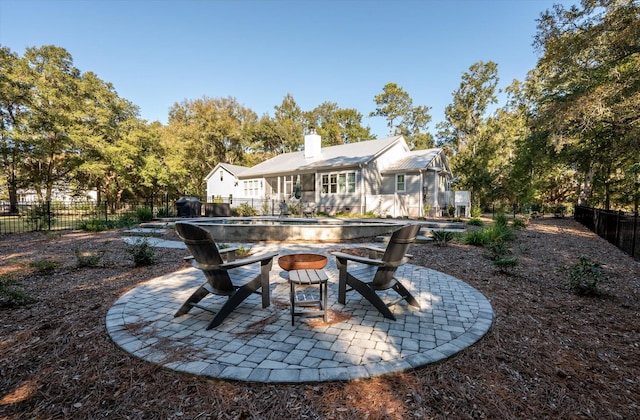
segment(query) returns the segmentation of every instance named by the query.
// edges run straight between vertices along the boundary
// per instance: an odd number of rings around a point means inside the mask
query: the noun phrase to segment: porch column
[[[440,215],[441,217],[442,213],[440,210],[439,201],[439,178],[437,172],[434,171],[433,173],[432,171],[434,183],[434,207],[437,211],[436,216]]]
[[[364,171],[364,165],[360,163],[359,167],[360,171],[360,199],[361,209],[360,213],[365,214],[367,210],[366,205],[367,205],[366,200],[365,182]]]
[[[419,200],[419,209],[418,214],[423,217],[427,215],[425,214],[424,213],[424,196],[423,191],[425,191],[424,177],[424,173],[423,170],[420,170],[420,179]]]
[[[281,197],[281,176],[278,176],[277,179],[277,187],[278,201],[280,201]]]

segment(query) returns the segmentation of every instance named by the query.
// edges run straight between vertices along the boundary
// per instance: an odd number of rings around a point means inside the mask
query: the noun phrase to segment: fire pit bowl
[[[293,270],[314,269],[321,269],[325,267],[327,263],[327,257],[319,254],[309,254],[304,253],[298,254],[284,255],[278,258],[278,263],[281,268],[287,271]]]

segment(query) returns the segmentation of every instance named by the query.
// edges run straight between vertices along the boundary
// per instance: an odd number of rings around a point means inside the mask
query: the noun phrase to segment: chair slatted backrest
[[[219,252],[215,242],[207,230],[199,226],[190,223],[178,222],[175,225],[176,232],[184,242],[196,261],[200,264],[210,266],[218,266],[224,262]]]
[[[375,275],[373,282],[374,287],[384,287],[392,281],[398,266],[403,265],[408,259],[404,256],[406,255],[410,245],[414,242],[417,235],[421,228],[421,224],[411,224],[403,227],[393,233],[390,239],[382,258],[383,261],[389,264],[385,267],[379,267]]]
[[[421,227],[421,224],[412,224],[403,227],[392,234],[382,259],[384,262],[394,263],[402,261],[405,256],[406,255],[410,245],[414,242]]]

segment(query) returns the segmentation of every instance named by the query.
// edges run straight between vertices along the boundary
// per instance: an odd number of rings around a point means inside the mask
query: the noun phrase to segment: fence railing
[[[62,202],[58,201],[50,202],[19,202],[16,208],[11,208],[8,202],[0,201],[0,234],[11,233],[22,233],[26,232],[81,229],[84,224],[94,221],[125,221],[124,219],[133,220],[137,217],[139,209],[144,209],[146,214],[171,216],[176,214],[176,204],[163,201],[153,202],[134,202],[130,201],[113,204],[105,202]]]
[[[574,219],[583,225],[636,259],[640,259],[640,222],[638,214],[631,214],[622,212],[603,210],[589,207],[577,206],[574,209]]]

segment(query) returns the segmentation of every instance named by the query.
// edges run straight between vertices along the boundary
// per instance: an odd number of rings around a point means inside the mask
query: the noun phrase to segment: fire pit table
[[[294,326],[295,316],[318,316],[322,315],[325,322],[328,322],[327,305],[328,288],[327,287],[328,277],[322,269],[327,265],[327,256],[316,254],[302,254],[296,254],[286,255],[279,257],[278,263],[281,268],[289,272],[290,295],[291,309],[291,322]],[[311,300],[296,300],[296,286],[302,286],[306,287],[319,285],[319,298]],[[304,310],[297,311],[296,308],[304,308]]]

